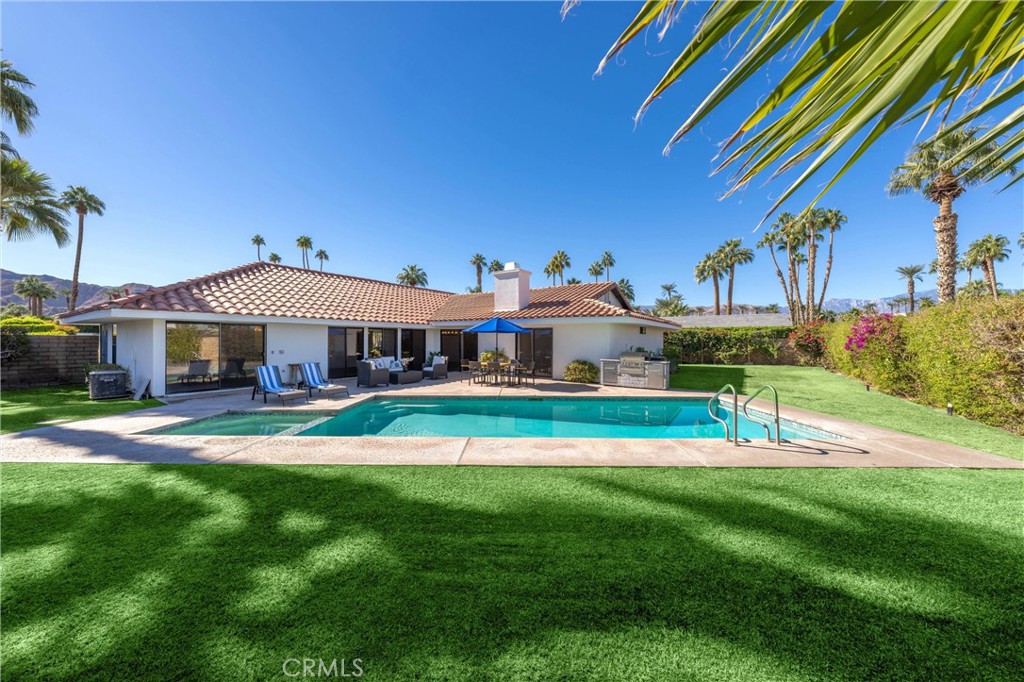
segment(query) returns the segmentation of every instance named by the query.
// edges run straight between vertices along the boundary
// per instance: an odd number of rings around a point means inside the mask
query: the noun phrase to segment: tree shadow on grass
[[[771,473],[649,470],[230,466],[4,466],[4,679],[285,679],[281,666],[286,658],[362,659],[367,679],[851,679],[961,679],[967,669],[980,679],[1010,678],[1019,668],[1020,546],[1013,538],[981,537],[962,524],[871,500],[872,485],[902,486],[913,474],[876,471],[869,480],[846,472],[791,472],[773,489]],[[1007,475],[959,472],[973,495],[1014,488]]]

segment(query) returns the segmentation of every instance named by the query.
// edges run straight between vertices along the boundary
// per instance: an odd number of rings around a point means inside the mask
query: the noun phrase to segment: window
[[[167,322],[166,326],[165,375],[167,393],[187,392],[256,385],[255,367],[265,364],[265,327],[261,325],[182,323]]]

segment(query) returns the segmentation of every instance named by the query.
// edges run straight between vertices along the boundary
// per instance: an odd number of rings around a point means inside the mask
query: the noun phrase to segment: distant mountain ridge
[[[67,306],[63,296],[58,293],[62,288],[70,290],[72,284],[71,280],[63,279],[49,275],[33,275],[21,274],[0,268],[0,305],[5,305],[13,303],[26,305],[26,300],[14,293],[14,287],[17,282],[27,277],[33,276],[38,277],[41,281],[50,285],[58,294],[58,298],[46,300],[43,304],[44,315],[53,315],[65,311]],[[127,283],[119,285],[101,285],[79,282],[78,308],[82,308],[108,300],[108,291],[115,288],[123,291],[127,288],[131,294],[150,288],[150,284],[136,283]]]

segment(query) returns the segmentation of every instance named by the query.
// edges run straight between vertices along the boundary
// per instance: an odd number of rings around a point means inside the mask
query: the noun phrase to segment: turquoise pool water
[[[219,415],[209,418],[192,421],[155,431],[162,435],[203,435],[226,436],[258,436],[275,435],[291,428],[306,424],[315,419],[320,418],[324,415],[305,413],[231,413]]]
[[[724,427],[709,417],[706,399],[539,399],[517,398],[488,399],[460,398],[410,399],[375,399],[344,411],[329,419],[299,432],[297,436],[374,436],[548,438],[724,438]],[[820,438],[828,435],[784,421],[782,431],[783,439]],[[741,414],[739,420],[740,438],[765,439],[765,429],[757,423],[746,420]],[[730,419],[731,413],[719,407],[718,415]]]

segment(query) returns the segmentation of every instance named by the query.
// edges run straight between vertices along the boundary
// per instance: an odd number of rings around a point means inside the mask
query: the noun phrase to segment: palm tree
[[[320,261],[320,271],[323,271],[324,262],[329,260],[328,254],[325,250],[321,248],[315,253],[314,257]]]
[[[849,219],[839,209],[829,208],[824,210],[822,217],[823,227],[828,230],[829,235],[828,246],[828,253],[825,273],[819,298],[816,309],[820,313],[823,306],[833,263],[834,236]]]
[[[869,302],[864,305],[863,309],[865,314],[874,315],[877,311],[877,306],[875,302]]]
[[[488,273],[491,274],[502,271],[504,268],[504,263],[501,261],[496,259],[492,260],[488,266]]]
[[[633,286],[629,279],[624,278],[620,278],[617,283],[618,288],[626,299],[632,304],[635,300],[635,291]]]
[[[560,282],[564,285],[564,276],[565,270],[571,268],[571,260],[569,255],[563,250],[559,250],[553,256],[549,264],[553,273],[559,277]]]
[[[71,289],[62,287],[56,292],[60,297],[64,298],[66,306],[66,310],[69,311],[71,310],[70,306],[71,296]]]
[[[268,260],[270,263],[277,264],[281,262],[282,258],[276,253],[273,252],[268,255]]]
[[[14,292],[28,301],[30,313],[36,317],[42,317],[43,313],[43,301],[47,299],[51,299],[56,297],[56,292],[46,283],[41,281],[38,277],[31,276],[23,279],[15,283],[14,288]]]
[[[993,141],[978,145],[978,127],[947,131],[938,138],[915,145],[908,155],[906,161],[895,169],[887,186],[888,193],[893,196],[910,193],[920,193],[939,206],[939,214],[933,221],[936,234],[938,266],[938,298],[940,303],[952,301],[956,295],[957,239],[958,216],[953,210],[953,201],[963,195],[968,187],[982,182],[982,176],[978,171],[990,166],[999,153],[998,145]],[[1010,172],[1016,172],[1011,166]]]
[[[1024,19],[1018,3],[874,3],[868,11],[862,3],[801,0],[790,2],[717,2],[710,5],[675,61],[640,106],[636,119],[670,87],[689,75],[691,84],[703,82],[692,74],[706,58],[716,59],[723,40],[728,39],[735,63],[721,79],[712,79],[705,89],[692,93],[699,105],[669,139],[665,153],[713,114],[734,111],[737,97],[753,103],[736,130],[715,152],[724,159],[718,170],[735,167],[727,196],[749,185],[759,176],[772,176],[798,168],[797,179],[778,195],[769,215],[808,182],[820,186],[810,203],[817,201],[885,132],[911,119],[953,109],[955,103],[970,98],[963,113],[926,144],[984,118],[1019,92],[1023,82],[1017,65]],[[598,73],[630,42],[660,23],[666,32],[680,16],[685,0],[645,3],[598,64]],[[758,79],[777,56],[783,56],[791,68],[772,80],[771,92],[750,94],[750,79]],[[1021,153],[1024,137],[1014,133],[1006,157],[994,160],[981,173],[987,179],[1005,171]],[[994,126],[989,139],[1020,129],[1024,119],[1024,108],[1017,107]],[[580,1],[565,0],[563,15]],[[817,180],[822,169],[831,169],[825,179]],[[987,84],[986,96],[974,98]]]
[[[71,310],[76,309],[79,284],[79,273],[84,231],[84,224],[85,216],[90,213],[100,216],[104,214],[105,204],[99,198],[89,192],[85,186],[70,186],[62,193],[61,200],[69,210],[73,209],[78,214],[78,228],[75,259],[72,279]]]
[[[413,287],[427,286],[428,282],[427,274],[415,264],[410,264],[403,269],[398,275],[396,279],[398,283]]]
[[[919,302],[918,308],[922,310],[933,307],[935,304],[934,300],[931,297],[925,296],[919,299],[918,304]]]
[[[545,277],[545,282],[549,277],[552,281],[552,286],[556,285],[555,284],[556,278],[556,273],[552,270],[550,262],[549,264],[544,266],[543,273]]]
[[[683,296],[678,293],[675,283],[661,284],[661,289],[664,296],[656,299],[652,311],[653,314],[660,317],[681,316],[687,313],[689,309],[683,302]]]
[[[753,262],[754,254],[750,248],[741,248],[741,239],[732,239],[727,241],[718,249],[719,259],[728,271],[727,306],[727,315],[731,315],[733,307],[733,296],[735,273],[736,266]]]
[[[703,259],[699,261],[694,270],[695,280],[699,285],[711,279],[714,289],[714,315],[721,315],[719,282],[727,268],[722,261],[720,252],[716,251],[705,255]]]
[[[251,244],[257,246],[257,257],[258,261],[262,261],[261,252],[261,247],[266,243],[264,239],[261,235],[257,234],[251,238]]]
[[[33,120],[38,114],[38,109],[35,103],[27,93],[34,85],[25,75],[14,69],[12,61],[5,59],[0,59],[0,110],[3,120],[14,123],[19,135],[30,135],[34,128]]]
[[[606,281],[610,281],[611,275],[611,269],[617,264],[611,251],[605,251],[602,255],[600,262],[601,265],[604,269],[606,276]]]
[[[59,247],[65,246],[71,241],[67,226],[66,207],[56,194],[47,175],[36,171],[25,161],[2,154],[0,162],[0,232],[5,234],[8,241],[26,240],[41,234],[51,235]]]
[[[605,269],[601,261],[597,261],[592,263],[588,270],[588,274],[594,278],[595,283],[599,281],[600,276],[605,273]]]
[[[308,251],[313,248],[313,240],[308,236],[300,236],[296,241],[296,246],[301,249],[302,259],[302,267],[307,268],[309,267],[308,255]]]
[[[483,269],[487,264],[486,259],[481,253],[476,253],[469,262],[470,265],[474,266],[476,274],[476,292],[482,292],[482,281]]]
[[[1002,235],[987,234],[969,245],[968,255],[980,264],[990,291],[994,298],[998,297],[998,284],[995,272],[995,263],[1007,260],[1010,254],[1008,238]]]
[[[780,312],[780,308],[779,304],[773,303],[764,306],[764,312],[767,313],[776,314]]]
[[[566,281],[566,285],[572,285],[581,284],[582,282],[581,280],[575,277],[571,277]]]
[[[924,269],[924,265],[909,265],[896,268],[896,272],[907,281],[907,285],[909,308],[909,312],[914,312],[915,308],[915,281],[923,281],[921,273]]]

